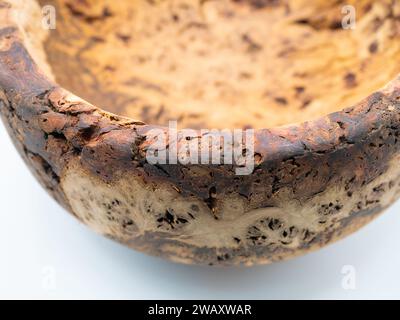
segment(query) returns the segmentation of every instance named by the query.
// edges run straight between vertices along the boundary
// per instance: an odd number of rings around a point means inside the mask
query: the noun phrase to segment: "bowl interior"
[[[400,72],[400,36],[399,4],[391,0],[372,1],[300,0],[137,0],[133,1],[97,0],[39,0],[45,4],[54,4],[57,10],[57,26],[44,43],[48,61],[59,84],[92,103],[109,111],[153,124],[165,125],[170,120],[179,120],[179,127],[204,128],[263,128],[309,120],[352,105],[384,85]],[[355,16],[351,8],[344,5],[353,5]]]

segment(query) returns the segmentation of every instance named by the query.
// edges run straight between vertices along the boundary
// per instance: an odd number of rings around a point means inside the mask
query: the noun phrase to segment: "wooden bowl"
[[[400,1],[347,1],[348,7],[338,1],[275,0],[165,1],[57,0],[52,1],[0,0],[0,107],[2,118],[18,150],[38,179],[54,198],[81,221],[102,234],[143,252],[184,263],[223,265],[268,263],[299,255],[321,247],[355,231],[375,217],[398,198],[400,187],[399,144],[400,112]],[[202,135],[201,128],[254,129],[254,151],[245,150],[254,158],[254,170],[248,175],[238,175],[234,164],[152,163],[146,158],[154,129],[166,131],[169,152],[174,138],[166,129],[169,120],[178,120],[179,128],[196,128],[196,142]],[[178,148],[189,141],[178,134]]]

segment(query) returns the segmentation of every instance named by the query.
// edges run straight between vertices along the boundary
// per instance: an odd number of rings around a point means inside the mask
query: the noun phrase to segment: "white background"
[[[397,213],[400,209],[400,203],[395,204],[382,216],[354,235],[317,252],[292,260],[272,265],[249,268],[221,268],[188,266],[176,264],[135,252],[94,233],[74,219],[54,202],[33,178],[14,148],[0,121],[0,219],[0,298],[101,299],[299,299],[343,299],[400,298],[400,218]],[[343,285],[344,280],[343,267],[350,265],[355,271],[355,289],[350,289]]]

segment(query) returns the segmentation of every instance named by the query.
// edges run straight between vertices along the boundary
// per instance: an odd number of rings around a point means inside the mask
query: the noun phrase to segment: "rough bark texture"
[[[237,176],[232,165],[150,165],[145,159],[147,133],[153,126],[105,112],[73,95],[50,80],[35,63],[26,48],[25,39],[9,15],[12,6],[0,0],[0,15],[3,19],[0,26],[0,110],[2,117],[17,148],[38,179],[57,201],[83,222],[99,232],[136,249],[179,262],[218,265],[269,263],[304,253],[321,247],[354,231],[372,219],[396,199],[400,191],[399,143],[400,127],[400,78],[396,79],[383,89],[371,95],[354,107],[302,124],[256,131],[255,148],[256,168],[250,176]],[[256,7],[264,2],[252,2]]]

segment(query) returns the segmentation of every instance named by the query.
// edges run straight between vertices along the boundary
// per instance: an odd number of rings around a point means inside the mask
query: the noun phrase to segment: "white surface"
[[[382,216],[354,235],[315,253],[289,261],[267,266],[248,268],[219,268],[186,266],[171,263],[135,252],[94,233],[78,222],[55,203],[33,178],[15,150],[0,122],[0,148],[1,152],[0,167],[0,298],[58,298],[145,299],[246,299],[296,298],[301,299],[400,298],[400,218],[397,214],[400,209],[400,203],[396,204]],[[342,272],[347,264],[355,268],[355,289],[343,289],[343,276]]]

